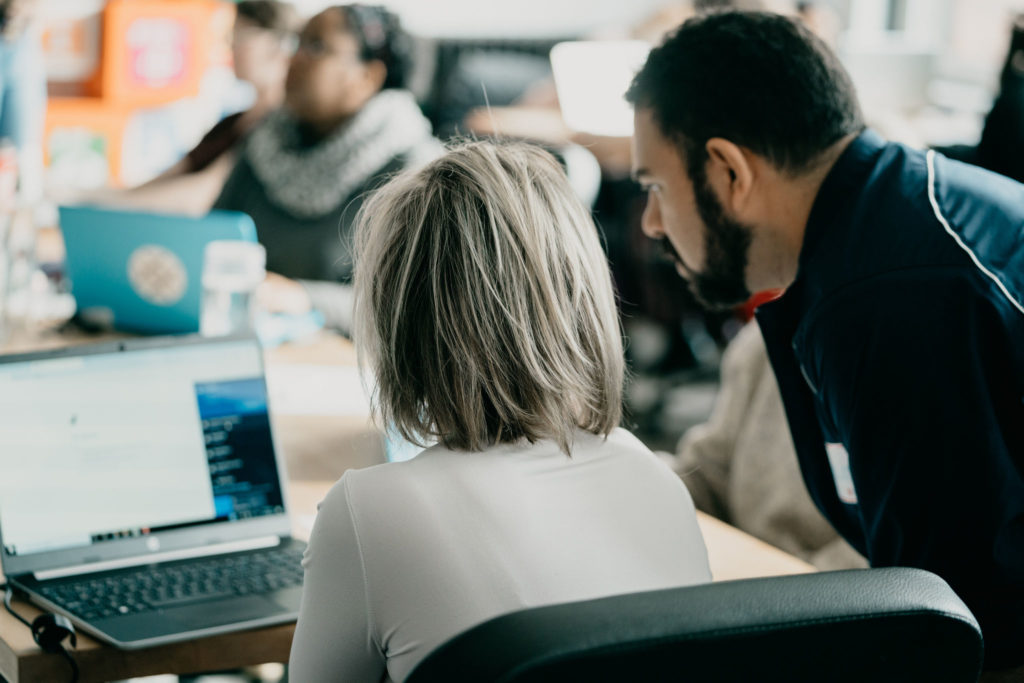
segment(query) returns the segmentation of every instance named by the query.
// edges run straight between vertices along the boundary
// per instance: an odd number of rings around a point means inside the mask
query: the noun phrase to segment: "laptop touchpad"
[[[285,611],[273,602],[261,596],[241,596],[241,597],[218,600],[179,607],[167,608],[163,610],[163,616],[167,619],[182,624],[189,630],[212,627],[227,624],[232,624],[271,617]]]

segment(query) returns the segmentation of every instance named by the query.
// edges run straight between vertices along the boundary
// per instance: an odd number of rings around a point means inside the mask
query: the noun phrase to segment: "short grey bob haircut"
[[[376,418],[413,443],[435,440],[451,449],[477,451],[502,443],[552,439],[569,455],[576,428],[605,436],[620,423],[623,374],[622,340],[608,265],[590,214],[575,196],[559,163],[542,149],[523,144],[463,142],[424,168],[399,175],[369,198],[358,215],[355,237],[355,341],[361,365],[372,370],[376,382],[372,400]]]

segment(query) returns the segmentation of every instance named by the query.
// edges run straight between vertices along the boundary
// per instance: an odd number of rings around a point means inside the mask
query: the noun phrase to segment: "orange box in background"
[[[61,16],[44,16],[42,38],[48,83],[51,94],[58,94],[66,96],[80,96],[86,94],[85,84],[94,78],[100,67],[100,47],[102,27],[102,3],[77,3],[73,8],[65,7]]]
[[[210,54],[215,48],[212,44],[210,25],[223,9],[217,0],[111,0],[105,8],[103,17],[101,65],[96,77],[89,84],[88,92],[92,95],[123,106],[150,107],[198,94],[202,77],[210,62]]]
[[[46,184],[51,187],[85,190],[107,186],[133,185],[152,177],[194,144],[192,137],[193,124],[208,114],[209,107],[196,100],[204,90],[209,101],[212,76],[230,70],[230,35],[235,12],[234,5],[222,0],[108,0],[77,0],[45,18],[44,35],[50,95],[45,125],[44,153],[47,166]]]
[[[45,126],[44,151],[47,168],[47,184],[64,188],[91,189],[122,184],[121,174],[123,161],[124,139],[132,113],[130,109],[93,98],[49,98]]]

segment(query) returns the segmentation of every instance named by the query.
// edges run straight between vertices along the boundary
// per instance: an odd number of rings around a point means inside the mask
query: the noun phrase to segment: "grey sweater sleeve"
[[[300,284],[304,287],[308,294],[313,308],[318,311],[324,316],[325,326],[336,330],[347,336],[351,336],[353,319],[354,290],[351,284],[326,281],[299,280]]]
[[[364,561],[364,555],[348,488],[347,474],[335,486],[320,505],[303,561],[305,576],[301,606],[292,644],[289,662],[289,680],[311,683],[341,681],[375,683],[385,678],[386,660],[377,636]]]

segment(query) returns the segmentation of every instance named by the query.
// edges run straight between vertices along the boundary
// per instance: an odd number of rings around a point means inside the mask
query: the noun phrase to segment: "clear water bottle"
[[[255,290],[265,277],[266,252],[263,246],[257,243],[231,240],[219,240],[208,243],[205,250],[202,280],[202,293],[200,317],[200,333],[204,336],[220,336],[253,332],[253,312],[252,301]]]

